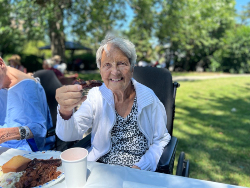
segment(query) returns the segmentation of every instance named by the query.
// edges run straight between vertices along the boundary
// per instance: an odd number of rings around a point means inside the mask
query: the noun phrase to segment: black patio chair
[[[42,85],[46,94],[47,101],[50,111],[53,123],[53,127],[48,130],[47,133],[47,137],[55,135],[55,131],[57,116],[57,108],[58,104],[55,98],[56,90],[58,88],[62,86],[61,82],[58,79],[55,74],[52,70],[40,70],[34,73],[34,77],[39,77],[41,85]],[[65,142],[61,140],[56,136],[55,144],[53,149],[55,150],[62,151],[71,147],[76,142]]]
[[[172,135],[173,130],[173,126],[175,111],[175,100],[177,88],[180,86],[177,82],[173,83],[171,73],[167,69],[151,67],[134,67],[134,78],[139,82],[145,85],[153,90],[165,107],[167,115],[167,128],[169,133],[172,137],[170,142],[164,149],[163,153],[158,164],[156,172],[171,174],[173,174],[173,170],[176,150],[178,142],[178,139]],[[176,173],[176,175],[187,177],[189,177],[189,160],[185,160],[185,153],[181,152],[178,162]],[[83,147],[88,148],[91,144],[91,133],[83,139],[74,145],[73,147]]]

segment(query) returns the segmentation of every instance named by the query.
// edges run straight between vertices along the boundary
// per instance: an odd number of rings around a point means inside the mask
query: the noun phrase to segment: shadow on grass
[[[250,174],[250,102],[250,98],[241,98],[235,99],[228,96],[216,97],[216,94],[212,92],[207,97],[201,96],[199,92],[193,92],[190,96],[190,100],[204,101],[206,106],[195,107],[189,106],[179,103],[176,104],[176,117],[173,135],[177,136],[179,143],[177,149],[177,156],[183,150],[186,154],[186,158],[190,160],[190,177],[200,179],[230,184],[245,186],[249,186]],[[249,92],[249,86],[247,83],[245,88],[234,84],[236,94],[239,92]],[[234,107],[237,111],[231,111]],[[182,124],[178,121],[181,120]]]

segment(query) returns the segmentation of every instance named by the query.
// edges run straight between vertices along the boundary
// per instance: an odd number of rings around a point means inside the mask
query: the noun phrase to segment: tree
[[[250,31],[249,23],[250,19],[250,3],[249,3],[245,6],[243,6],[243,10],[241,11],[240,15],[238,15],[241,19],[241,24],[236,24],[233,30],[228,30],[225,35],[222,40],[224,44],[222,48],[215,53],[213,59],[212,58],[213,63],[211,64],[219,65],[217,68],[221,71],[225,72],[238,73],[250,73],[250,57],[249,53],[250,39],[249,35]]]
[[[15,12],[14,10],[15,20],[17,24],[20,20],[24,22],[23,23],[24,30],[27,35],[27,40],[39,40],[44,39],[45,33],[49,37],[51,44],[52,55],[60,55],[64,61],[65,59],[65,44],[64,23],[63,25],[64,17],[64,10],[71,7],[71,0],[30,0],[13,0],[11,5],[14,7]]]
[[[131,7],[134,13],[134,17],[130,24],[129,29],[123,33],[135,44],[137,53],[137,59],[138,61],[143,60],[150,61],[148,60],[153,58],[153,52],[151,38],[152,40],[155,24],[155,19],[157,2],[154,0],[130,0],[132,1],[128,1],[129,6]]]
[[[162,44],[170,42],[171,44],[171,50],[175,52],[176,56],[175,57],[176,66],[186,71],[195,70],[197,65],[208,68],[214,53],[224,45],[222,39],[226,31],[232,29],[234,25],[235,9],[234,11],[235,0],[216,0],[212,1],[198,0],[181,0],[177,1],[171,0],[168,1],[162,1],[162,10],[158,17],[159,29],[157,32],[157,36]]]
[[[239,16],[241,20],[241,23],[244,25],[248,25],[250,22],[250,1],[247,5],[243,6],[243,10],[241,12]]]
[[[65,27],[72,28],[71,34],[76,36],[78,41],[83,39],[88,36],[95,40],[94,44],[97,44],[107,31],[111,30],[117,20],[124,18],[124,14],[118,8],[124,5],[124,3],[117,0],[104,1],[100,0],[91,1],[87,0],[34,0],[13,0],[13,5],[15,6],[16,14],[16,20],[24,20],[24,27],[28,35],[29,39],[41,39],[46,33],[49,38],[51,43],[52,55],[60,55],[65,61]]]
[[[250,41],[249,32],[250,34],[250,28],[249,26],[241,25],[242,26],[238,26],[233,30],[228,31],[226,35],[223,40],[224,40],[224,46],[214,54],[214,61],[219,62],[220,62],[220,66],[218,68],[220,71],[234,73],[250,73],[250,55],[249,51]]]
[[[4,57],[4,55],[10,53],[8,52],[16,53],[20,52],[22,49],[23,45],[22,45],[25,39],[24,35],[22,33],[18,28],[18,27],[14,25],[12,15],[11,17],[12,8],[10,4],[10,0],[0,0],[0,10],[1,14],[0,19],[0,56]]]
[[[74,14],[74,20],[75,20],[72,24],[72,32],[76,35],[79,40],[83,41],[92,47],[93,51],[96,51],[98,47],[100,42],[108,32],[114,32],[116,28],[120,28],[124,24],[120,21],[124,21],[126,16],[125,11],[125,5],[126,5],[124,1],[116,0],[102,1],[104,0],[96,0],[94,1],[86,1],[85,3],[77,2],[73,4]],[[72,23],[72,19],[68,21]]]

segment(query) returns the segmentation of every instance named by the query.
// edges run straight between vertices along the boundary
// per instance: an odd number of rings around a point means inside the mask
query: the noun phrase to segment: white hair
[[[50,68],[54,66],[54,61],[51,59],[47,59],[43,61],[45,61],[45,62]]]
[[[109,53],[107,49],[108,44],[110,44],[118,48],[126,55],[129,60],[131,67],[133,68],[135,65],[137,57],[135,47],[133,43],[128,40],[124,38],[121,38],[111,34],[109,34],[105,36],[104,40],[102,40],[101,44],[96,53],[96,60],[97,66],[100,70],[101,61],[102,53],[104,49],[106,53]]]

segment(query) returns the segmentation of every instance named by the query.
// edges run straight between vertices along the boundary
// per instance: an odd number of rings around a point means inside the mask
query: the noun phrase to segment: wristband
[[[29,139],[31,134],[31,132],[29,128],[27,127],[29,126],[24,126],[25,130],[26,130],[26,134],[25,139]]]
[[[29,128],[26,126],[17,127],[19,128],[19,131],[21,138],[17,140],[19,140],[28,139],[31,133]]]

